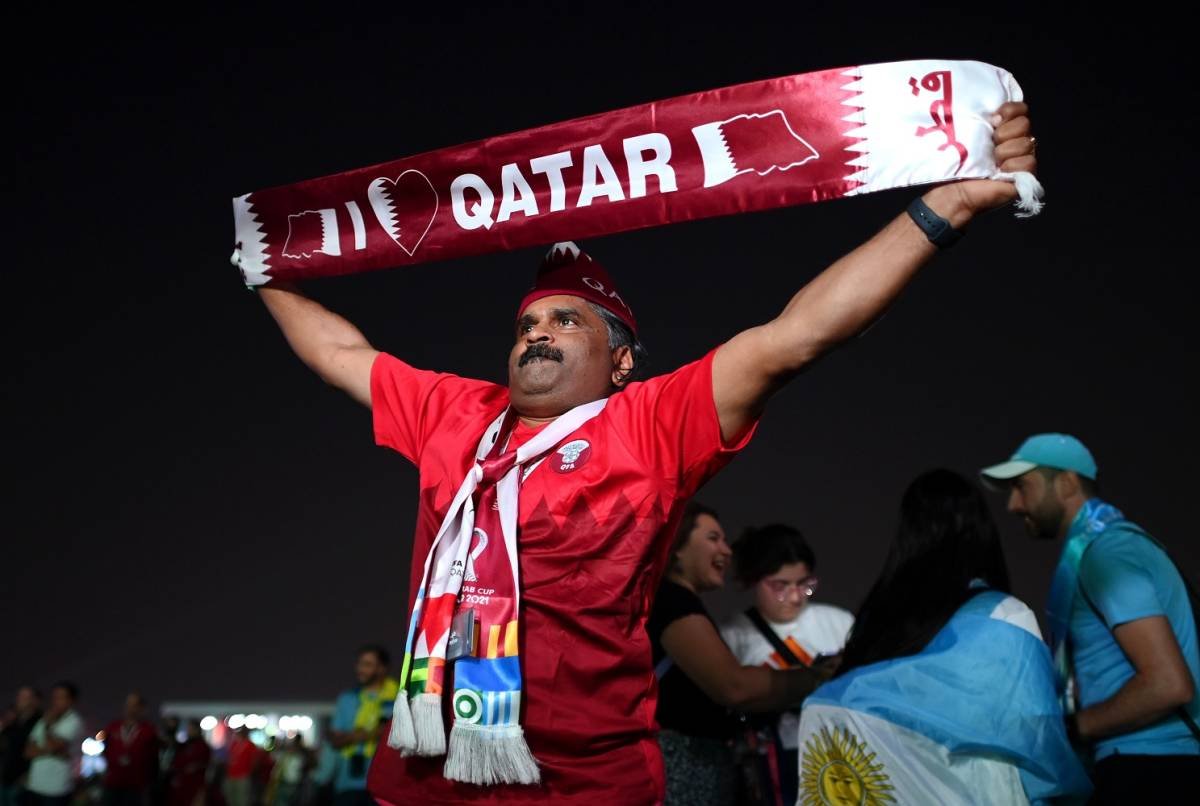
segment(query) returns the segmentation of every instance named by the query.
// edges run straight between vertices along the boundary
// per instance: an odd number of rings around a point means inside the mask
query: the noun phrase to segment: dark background
[[[1191,576],[1200,565],[1191,510],[1197,445],[1193,307],[1196,98],[1192,48],[1178,22],[1146,5],[1107,19],[1082,6],[989,7],[976,13],[906,4],[881,13],[857,4],[835,11],[735,4],[503,6],[424,6],[380,16],[340,5],[275,13],[175,7],[180,18],[39,13],[11,26],[6,64],[11,133],[18,149],[6,179],[5,374],[0,693],[69,676],[83,688],[83,711],[96,720],[116,714],[124,691],[137,686],[154,702],[185,699],[326,699],[352,681],[353,648],[370,639],[401,651],[417,474],[401,458],[373,445],[368,412],[319,383],[293,356],[231,265],[232,196],[570,118],[731,84],[839,66],[914,58],[975,58],[1013,71],[1031,104],[1048,204],[1040,218],[1021,222],[1000,211],[974,223],[965,242],[933,262],[879,325],[779,393],[751,447],[702,492],[733,536],[749,525],[783,520],[802,527],[819,553],[820,599],[854,609],[879,569],[904,487],[919,472],[940,465],[965,473],[1006,458],[1027,433],[1057,429],[1079,435],[1096,454],[1106,495],[1172,547]],[[657,371],[668,371],[777,312],[803,283],[902,210],[914,191],[893,193],[618,235],[582,244],[613,272],[639,319]],[[420,366],[502,381],[515,306],[542,252],[536,249],[312,283],[309,292],[359,325],[375,345]],[[994,498],[1017,594],[1041,611],[1059,545],[1030,541]],[[741,606],[732,585],[715,609]]]

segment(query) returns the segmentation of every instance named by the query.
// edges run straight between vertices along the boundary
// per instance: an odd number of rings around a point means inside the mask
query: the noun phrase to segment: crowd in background
[[[254,742],[247,727],[238,727],[222,747],[211,747],[199,720],[165,716],[156,723],[148,718],[144,698],[137,692],[127,695],[121,715],[97,731],[89,730],[76,708],[80,689],[69,680],[54,683],[47,696],[32,686],[23,686],[0,718],[0,779],[3,783],[2,806],[77,806],[99,803],[105,806],[319,806],[333,804],[336,760],[330,747],[307,748],[299,735],[267,737],[262,746]],[[96,746],[103,764],[86,764],[83,749],[89,742]]]
[[[731,546],[716,512],[692,500],[674,537],[668,569],[649,620],[659,687],[657,718],[666,775],[666,803],[692,806],[860,803],[1131,803],[1146,780],[1184,782],[1200,771],[1200,699],[1195,681],[1200,673],[1196,594],[1165,546],[1099,496],[1096,461],[1080,440],[1065,434],[1038,434],[1025,441],[1008,461],[981,470],[980,481],[1000,494],[1034,539],[1064,541],[1049,595],[1046,636],[1031,608],[1011,594],[1010,574],[999,535],[979,484],[947,469],[932,470],[917,477],[901,496],[896,531],[878,576],[855,615],[811,600],[818,589],[816,553],[799,530],[781,523],[748,530]],[[752,596],[753,606],[720,625],[711,618],[699,594],[723,587],[727,566]]]
[[[856,614],[812,600],[819,588],[816,551],[799,529],[781,523],[747,529],[731,547],[716,510],[691,501],[670,545],[670,560],[647,623],[657,682],[658,741],[665,763],[667,804],[769,806],[802,803],[901,802],[1082,803],[1123,803],[1142,781],[1187,777],[1200,761],[1196,676],[1200,658],[1191,588],[1163,546],[1097,496],[1095,461],[1078,440],[1058,434],[1031,437],[1008,462],[985,469],[983,480],[1008,495],[1008,507],[1036,538],[1066,540],[1051,589],[1046,640],[1031,609],[1011,595],[1009,567],[981,488],[955,472],[938,469],[918,476],[902,495],[896,532],[877,579]],[[355,655],[355,685],[340,693],[318,747],[307,747],[294,730],[256,744],[245,725],[214,749],[197,719],[150,721],[140,694],[128,694],[121,715],[91,734],[76,709],[80,690],[68,680],[55,683],[46,694],[23,686],[1,718],[2,806],[373,806],[367,778],[401,688],[384,647],[365,644]],[[751,606],[718,625],[700,597],[723,586],[729,568],[749,595]],[[89,776],[79,765],[80,747],[92,738],[103,743],[104,771]]]

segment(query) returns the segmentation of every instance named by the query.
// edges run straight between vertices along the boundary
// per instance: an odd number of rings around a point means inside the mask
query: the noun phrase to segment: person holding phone
[[[811,601],[818,590],[817,557],[802,533],[793,526],[777,523],[747,530],[733,547],[734,572],[741,585],[753,595],[753,605],[721,625],[721,635],[741,664],[778,669],[808,667],[833,673],[854,622],[853,614],[837,606]],[[751,757],[758,802],[794,804],[797,796],[799,707],[795,707],[750,717],[740,741],[745,747],[739,755]]]

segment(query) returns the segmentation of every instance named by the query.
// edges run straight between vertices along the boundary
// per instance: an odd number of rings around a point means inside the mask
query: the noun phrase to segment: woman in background
[[[730,744],[739,723],[729,710],[771,710],[796,704],[821,681],[810,669],[779,670],[741,665],[723,641],[698,594],[722,587],[731,552],[715,511],[694,502],[688,505],[671,549],[671,563],[659,590],[647,626],[660,687],[656,712],[667,779],[665,804],[728,806],[735,802],[736,778]]]
[[[882,571],[859,612],[836,677],[805,700],[800,725],[800,805],[852,800],[859,803],[1019,804],[1086,794],[1091,786],[1067,739],[1051,659],[1031,610],[1009,593],[1009,578],[998,534],[980,491],[966,479],[948,470],[934,470],[915,479],[902,498],[899,527]]]
[[[167,802],[168,806],[203,806],[205,800],[206,778],[211,755],[211,751],[205,739],[199,720],[190,718],[186,724],[186,740],[176,748],[171,761]]]

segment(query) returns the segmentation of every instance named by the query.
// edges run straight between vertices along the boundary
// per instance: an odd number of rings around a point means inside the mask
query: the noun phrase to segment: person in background
[[[767,711],[798,704],[822,679],[806,667],[787,670],[741,665],[723,641],[698,594],[722,588],[731,553],[715,511],[693,500],[686,507],[671,548],[670,564],[656,596],[647,625],[659,685],[656,717],[661,729],[658,735],[666,772],[666,804],[727,806],[735,801],[737,782],[730,744],[739,723],[729,709]]]
[[[733,547],[734,574],[742,586],[753,594],[753,605],[722,624],[721,635],[741,664],[782,669],[812,666],[816,659],[835,664],[855,620],[852,614],[841,608],[811,600],[818,588],[816,555],[800,531],[785,524],[773,524],[746,531]],[[754,774],[755,802],[793,804],[797,797],[799,708],[751,716],[739,747],[739,753],[757,755],[757,764],[743,766]]]
[[[151,795],[158,776],[159,737],[156,727],[145,718],[145,701],[139,692],[131,692],[125,699],[123,717],[109,723],[105,728],[104,754],[106,765],[103,782],[105,806],[150,806]]]
[[[227,806],[255,806],[256,785],[256,775],[261,764],[262,750],[249,739],[249,729],[240,726],[234,733],[228,752],[228,757],[222,789]]]
[[[390,656],[382,646],[371,644],[358,649],[355,671],[359,685],[341,693],[337,699],[329,737],[330,744],[339,751],[342,757],[334,781],[334,806],[374,806],[374,801],[367,791],[367,772],[382,737],[382,729],[390,718],[394,701],[399,691],[398,681],[388,675]]]
[[[81,751],[81,743],[85,734],[83,722],[75,709],[79,689],[70,681],[60,681],[52,687],[48,704],[44,715],[31,730],[26,746],[26,758],[30,760],[27,784],[29,806],[68,806],[75,784],[75,766]]]
[[[298,735],[287,740],[279,752],[273,772],[270,789],[272,796],[268,801],[273,806],[298,806],[309,765],[309,757]]]
[[[1047,604],[1047,618],[1063,690],[1068,692],[1068,730],[1088,758],[1095,760],[1096,804],[1126,804],[1141,798],[1147,780],[1166,791],[1187,791],[1200,772],[1200,654],[1193,590],[1163,544],[1098,495],[1096,460],[1082,442],[1068,434],[1044,433],[1026,439],[1008,461],[981,470],[984,481],[1008,493],[1008,512],[1021,517],[1031,538],[1064,541]]]
[[[268,739],[265,747],[260,746],[257,765],[252,776],[252,786],[251,803],[255,806],[264,806],[270,803],[270,787],[274,777],[274,770],[276,762],[273,752],[274,746],[274,739]]]
[[[158,806],[164,806],[170,794],[170,778],[173,768],[173,759],[180,743],[178,736],[180,728],[180,718],[174,715],[167,715],[162,719],[159,730],[159,743],[158,774],[153,799],[154,803]]]
[[[199,720],[192,718],[186,722],[186,739],[178,745],[172,757],[167,798],[167,806],[205,806],[205,798],[207,774],[211,757],[211,750],[205,739]]]
[[[0,733],[0,798],[0,806],[24,806],[26,778],[30,763],[25,754],[26,744],[33,728],[41,718],[41,694],[31,686],[22,686],[17,691],[13,704],[11,717]]]
[[[904,804],[1024,804],[1087,796],[1091,785],[1067,738],[1057,695],[1052,662],[1032,611],[1009,593],[1009,577],[999,535],[980,491],[958,473],[940,469],[923,474],[910,484],[901,501],[900,522],[882,571],[859,610],[836,676],[805,700],[800,720],[800,803],[889,802]]]
[[[311,796],[311,803],[315,806],[333,806],[333,785],[341,759],[340,753],[331,746],[328,741],[322,741],[316,752],[315,764],[310,774]]]

